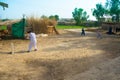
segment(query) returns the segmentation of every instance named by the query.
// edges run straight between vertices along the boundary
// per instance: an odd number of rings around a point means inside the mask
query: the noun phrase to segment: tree
[[[82,11],[84,10],[81,8],[77,9],[76,7],[74,10],[74,12],[72,12],[73,17],[76,22],[76,25],[80,25],[82,22],[87,21],[88,17],[89,19],[89,14],[88,16],[86,11]]]
[[[59,16],[57,15],[53,15],[49,16],[49,19],[52,19],[58,21],[59,20]]]
[[[44,15],[42,15],[41,18],[43,19],[47,19],[48,17]]]
[[[56,22],[57,21],[59,20],[59,16],[57,15],[55,15]]]
[[[92,9],[93,13],[92,11],[92,15],[96,17],[96,18],[99,22],[103,19],[101,18],[104,18],[104,14],[105,15],[107,11],[106,10],[103,6],[103,5],[98,3],[97,5],[96,3],[96,8]]]
[[[111,14],[112,18],[115,18],[115,21],[118,22],[119,22],[120,14],[120,0],[107,0],[106,4],[106,8],[110,11],[110,16]]]
[[[88,16],[86,10],[84,13],[83,11],[82,21],[87,21],[88,17],[89,19],[89,14]]]
[[[8,4],[4,3],[5,2],[0,2],[0,6],[4,7],[3,8],[4,11],[6,6],[7,9],[8,8]]]

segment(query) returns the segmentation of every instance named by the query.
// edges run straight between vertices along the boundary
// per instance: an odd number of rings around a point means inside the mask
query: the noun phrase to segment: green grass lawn
[[[71,26],[61,25],[57,25],[56,28],[59,29],[77,29],[86,28],[83,26]]]

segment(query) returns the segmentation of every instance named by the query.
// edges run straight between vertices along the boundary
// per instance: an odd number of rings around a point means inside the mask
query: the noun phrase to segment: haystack
[[[32,30],[37,34],[42,34],[40,33],[49,34],[55,34],[53,33],[58,34],[59,34],[58,31],[57,31],[55,26],[57,25],[57,22],[53,20],[48,19],[44,19],[31,17],[27,19],[27,23],[26,32],[28,30]]]

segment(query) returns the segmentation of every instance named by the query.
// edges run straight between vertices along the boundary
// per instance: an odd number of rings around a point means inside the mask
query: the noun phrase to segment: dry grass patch
[[[29,17],[27,20],[27,27],[30,27],[36,34],[43,33],[47,34],[48,32],[48,26],[53,26],[54,28],[57,24],[58,23],[54,20],[51,20],[47,18],[43,19],[45,18],[36,18],[32,16],[33,17]]]

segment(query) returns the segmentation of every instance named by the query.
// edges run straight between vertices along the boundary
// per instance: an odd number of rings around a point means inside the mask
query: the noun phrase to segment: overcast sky
[[[18,19],[22,18],[22,16],[24,13],[27,17],[35,15],[34,16],[40,17],[42,15],[50,16],[51,15],[57,15],[55,14],[59,15],[60,18],[72,18],[72,12],[73,12],[75,8],[83,8],[84,10],[85,11],[86,11],[89,16],[90,14],[90,19],[94,19],[93,20],[95,19],[92,15],[91,9],[94,8],[95,8],[97,3],[102,3],[104,5],[106,1],[107,0],[0,0],[0,1],[7,2],[9,4],[9,8],[7,8],[3,11],[1,6],[0,8],[0,18],[16,19]]]

